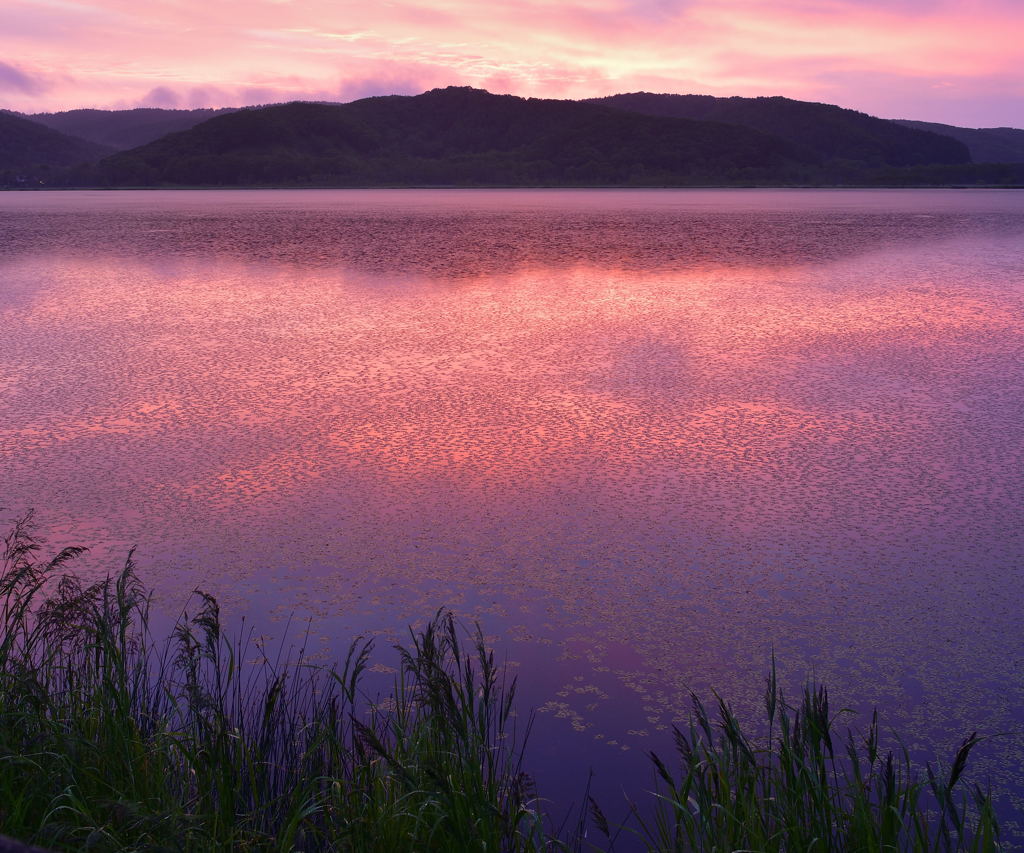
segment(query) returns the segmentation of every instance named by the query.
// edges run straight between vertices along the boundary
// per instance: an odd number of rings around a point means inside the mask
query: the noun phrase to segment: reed
[[[360,686],[372,645],[356,642],[339,667],[306,667],[300,655],[248,663],[256,642],[224,636],[217,601],[199,592],[195,613],[184,615],[166,642],[156,643],[149,630],[149,604],[130,557],[118,575],[87,587],[62,570],[82,549],[69,549],[42,561],[25,519],[5,538],[0,590],[0,828],[2,832],[54,848],[104,850],[387,850],[536,849],[544,844],[529,778],[521,768],[522,744],[511,725],[516,681],[507,679],[478,632],[464,642],[450,613],[440,613],[401,650],[393,692],[383,703],[361,695]]]
[[[358,640],[335,667],[306,665],[301,650],[269,657],[251,636],[226,637],[216,600],[199,592],[167,638],[156,640],[150,631],[148,594],[139,582],[131,555],[117,575],[87,586],[66,570],[83,549],[71,547],[44,559],[27,518],[17,521],[4,541],[0,571],[0,833],[57,850],[505,851],[582,850],[998,850],[998,833],[990,795],[975,788],[973,801],[953,794],[977,736],[968,737],[945,776],[928,767],[924,781],[914,776],[909,757],[880,751],[876,718],[862,743],[851,735],[839,750],[824,688],[808,688],[798,708],[788,707],[771,672],[766,698],[770,733],[760,747],[744,734],[727,704],[719,700],[716,723],[696,698],[689,729],[676,732],[677,770],[651,755],[660,783],[648,813],[612,828],[595,802],[590,817],[604,841],[594,841],[583,820],[566,832],[553,831],[522,762],[529,724],[516,731],[515,682],[496,662],[479,629],[466,633],[444,610],[397,648],[398,663],[391,693],[382,699],[366,695],[364,676],[373,646]]]
[[[882,750],[877,710],[863,736],[850,729],[841,737],[825,686],[808,684],[795,706],[788,704],[778,684],[773,658],[764,698],[768,734],[759,742],[745,733],[729,705],[717,695],[715,722],[702,701],[694,694],[688,727],[674,730],[676,769],[672,771],[656,753],[649,753],[659,780],[653,816],[639,819],[633,832],[650,851],[864,851],[870,853],[885,851],[991,851],[1001,849],[991,793],[975,786],[970,795],[954,793],[972,749],[980,740],[976,732],[964,739],[945,775],[928,764],[918,774],[906,748],[897,742],[895,749]],[[598,804],[591,803],[596,823],[612,836]]]

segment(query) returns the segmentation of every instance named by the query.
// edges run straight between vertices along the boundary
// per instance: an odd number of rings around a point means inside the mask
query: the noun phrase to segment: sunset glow
[[[637,90],[724,95],[779,95],[838,104],[886,117],[904,117],[970,126],[1024,125],[1023,47],[1024,5],[1010,0],[777,0],[581,0],[571,3],[510,0],[484,4],[452,0],[357,3],[322,0],[219,0],[157,0],[144,4],[118,0],[5,0],[0,19],[0,107],[28,112],[86,107],[215,107],[305,99],[344,101],[377,94],[414,94],[436,86],[466,85],[525,96],[580,98]]]

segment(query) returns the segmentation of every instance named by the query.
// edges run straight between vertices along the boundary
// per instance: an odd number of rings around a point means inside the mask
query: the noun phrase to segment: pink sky
[[[835,103],[885,117],[905,117],[970,126],[1024,126],[1024,0],[516,0],[359,0],[3,0],[0,9],[0,107],[29,112],[86,107],[180,107],[237,105],[298,99],[349,100],[373,94],[412,93],[455,83],[526,96],[581,98],[636,90],[724,95],[775,95]]]

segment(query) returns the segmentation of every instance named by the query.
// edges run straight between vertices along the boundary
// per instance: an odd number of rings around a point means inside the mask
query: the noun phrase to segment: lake
[[[531,760],[543,793],[561,807],[581,797],[589,766],[610,816],[627,789],[652,786],[645,750],[669,751],[671,726],[685,719],[689,691],[718,691],[754,719],[773,651],[790,694],[812,675],[829,685],[833,705],[865,714],[874,704],[914,751],[946,761],[966,733],[1000,734],[972,754],[973,777],[1001,789],[1004,813],[1020,812],[1024,787],[1024,192],[963,190],[279,191],[0,193],[0,471],[5,522],[32,508],[50,546],[90,545],[76,570],[94,577],[116,568],[132,545],[158,607],[175,614],[197,585],[219,597],[230,624],[244,616],[270,637],[311,624],[313,656],[327,661],[357,633],[379,635],[386,644],[445,605],[483,629],[520,676],[523,705],[538,709]]]

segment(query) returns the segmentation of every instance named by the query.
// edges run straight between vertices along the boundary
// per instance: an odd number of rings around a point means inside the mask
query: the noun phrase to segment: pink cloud
[[[499,0],[484,4],[471,0],[394,0],[386,5],[329,0],[286,3],[273,0],[179,0],[175,2],[7,0],[0,37],[0,106],[29,110],[140,103],[215,106],[297,99],[346,100],[375,94],[412,93],[438,85],[465,84],[528,96],[583,97],[640,89],[721,94],[781,94],[897,115],[958,123],[1021,124],[1024,5],[1006,0],[685,0]]]
[[[394,76],[345,78],[338,90],[338,100],[344,102],[375,96],[395,94],[407,95],[420,93],[429,87],[409,76],[398,75]]]
[[[47,83],[39,77],[25,72],[13,65],[0,61],[0,91],[12,91],[24,95],[39,95],[46,91],[49,87]]]
[[[181,99],[180,95],[171,89],[165,86],[156,86],[139,101],[139,106],[165,108],[174,109],[179,107],[181,103]]]

